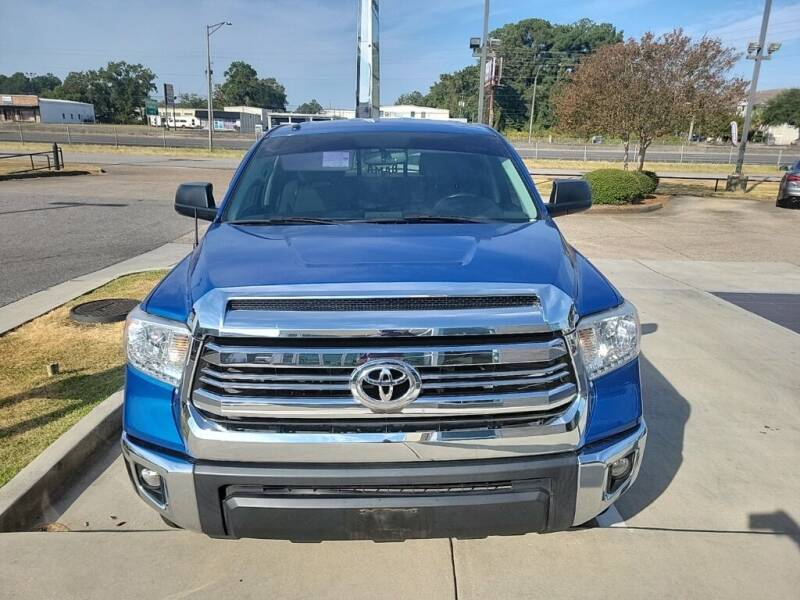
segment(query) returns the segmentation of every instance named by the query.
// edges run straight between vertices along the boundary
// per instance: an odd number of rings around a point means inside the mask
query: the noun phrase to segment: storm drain
[[[87,302],[77,305],[70,310],[70,318],[74,321],[81,323],[94,324],[100,324],[117,322],[125,320],[129,312],[139,304],[138,300],[132,299],[114,298]]]

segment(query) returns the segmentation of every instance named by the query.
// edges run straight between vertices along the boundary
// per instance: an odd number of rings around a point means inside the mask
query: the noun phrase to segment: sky
[[[205,25],[230,20],[233,26],[222,28],[211,37],[215,81],[220,83],[225,69],[235,59],[251,63],[262,77],[273,76],[286,86],[290,108],[314,98],[326,107],[353,108],[354,96],[357,0],[24,0],[0,0],[0,72],[53,73],[62,78],[70,71],[98,68],[112,59],[144,64],[157,74],[159,91],[163,82],[173,83],[177,92],[205,93]],[[439,75],[472,64],[469,37],[481,35],[483,0],[381,0],[381,103],[392,104],[400,93],[415,90],[426,92]],[[490,29],[526,18],[542,18],[555,23],[570,23],[584,17],[613,24],[628,37],[637,37],[648,30],[660,34],[681,26],[692,36],[713,35],[743,53],[749,41],[758,39],[764,0],[575,0],[568,2],[533,0],[491,0]],[[782,43],[782,49],[763,65],[758,89],[800,87],[800,70],[795,67],[800,57],[800,0],[775,0],[767,41]],[[752,61],[740,60],[735,73],[749,81],[752,73]]]

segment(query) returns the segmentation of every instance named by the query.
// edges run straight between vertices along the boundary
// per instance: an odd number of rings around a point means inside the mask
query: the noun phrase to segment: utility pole
[[[482,36],[481,55],[479,73],[479,86],[478,109],[478,123],[484,123],[485,81],[485,76],[487,53],[488,39],[489,14],[490,0],[484,0],[483,31]]]
[[[209,151],[213,150],[213,108],[212,85],[211,52],[210,54],[210,36],[223,26],[231,26],[231,22],[220,22],[213,25],[206,25],[207,57],[207,62],[208,114],[208,145]]]
[[[535,76],[531,102],[528,142],[530,144],[532,140],[532,132],[534,120],[535,101],[536,97],[538,78],[543,65],[539,64],[537,68]]]
[[[380,118],[380,63],[379,40],[379,0],[359,0],[359,10],[357,34],[357,62],[356,85],[356,118]]]
[[[728,178],[726,189],[730,191],[738,187],[746,186],[747,180],[742,175],[747,143],[752,119],[752,113],[756,97],[757,87],[761,64],[762,60],[769,60],[772,54],[780,48],[780,44],[771,44],[766,48],[766,37],[771,9],[772,0],[765,0],[765,4],[759,39],[758,43],[750,43],[748,47],[748,59],[754,60],[753,74],[749,92],[741,141],[738,150],[738,156],[734,175]]]

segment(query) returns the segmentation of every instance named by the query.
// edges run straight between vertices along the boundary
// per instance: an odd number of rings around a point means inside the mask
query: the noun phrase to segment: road
[[[795,597],[800,583],[800,484],[796,468],[800,452],[800,411],[798,407],[800,334],[722,299],[714,293],[761,292],[765,302],[776,297],[766,293],[791,294],[788,310],[800,314],[800,238],[787,236],[800,225],[800,211],[781,211],[768,203],[714,199],[682,199],[657,212],[633,216],[579,214],[558,220],[566,236],[592,259],[639,309],[644,331],[642,370],[646,417],[650,430],[641,476],[633,489],[595,527],[554,534],[468,540],[422,540],[399,543],[339,542],[308,544],[253,540],[214,540],[192,533],[168,529],[132,492],[115,444],[96,459],[72,491],[44,510],[43,523],[58,523],[62,533],[0,533],[3,598],[171,598],[227,596],[297,598],[482,598],[759,598],[763,600]]]
[[[201,130],[186,130],[170,131],[145,127],[138,128],[120,127],[115,134],[113,126],[26,126],[18,129],[7,125],[0,128],[0,141],[56,142],[60,144],[89,144],[143,146],[178,148],[207,148],[207,133]],[[621,161],[623,157],[622,145],[601,144],[589,145],[514,142],[515,147],[524,158],[593,161]],[[680,163],[703,163],[734,164],[736,160],[736,149],[730,146],[708,146],[703,144],[685,145],[653,145],[647,151],[647,160]],[[745,163],[764,165],[790,165],[800,158],[800,147],[770,147],[750,145]],[[242,135],[230,132],[216,133],[215,143],[217,147],[243,150],[250,147],[256,138],[255,134]]]
[[[184,180],[204,180],[213,182],[218,199],[222,195],[233,172],[233,167],[214,168],[204,163],[202,169],[191,161],[181,161],[175,166],[124,164],[105,164],[106,173],[101,175],[5,181],[0,182],[0,307],[30,294],[143,253],[193,231],[192,221],[175,213],[172,207],[176,186]],[[162,158],[160,164],[170,164]]]

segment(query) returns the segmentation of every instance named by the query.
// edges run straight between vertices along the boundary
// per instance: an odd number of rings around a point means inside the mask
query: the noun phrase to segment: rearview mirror
[[[182,215],[209,221],[213,221],[216,215],[217,210],[213,195],[213,187],[211,183],[205,182],[188,182],[180,185],[176,192],[174,205],[176,212]]]
[[[589,209],[592,205],[591,190],[589,184],[585,180],[579,179],[554,180],[549,203],[546,205],[550,216],[555,217],[584,211]]]

